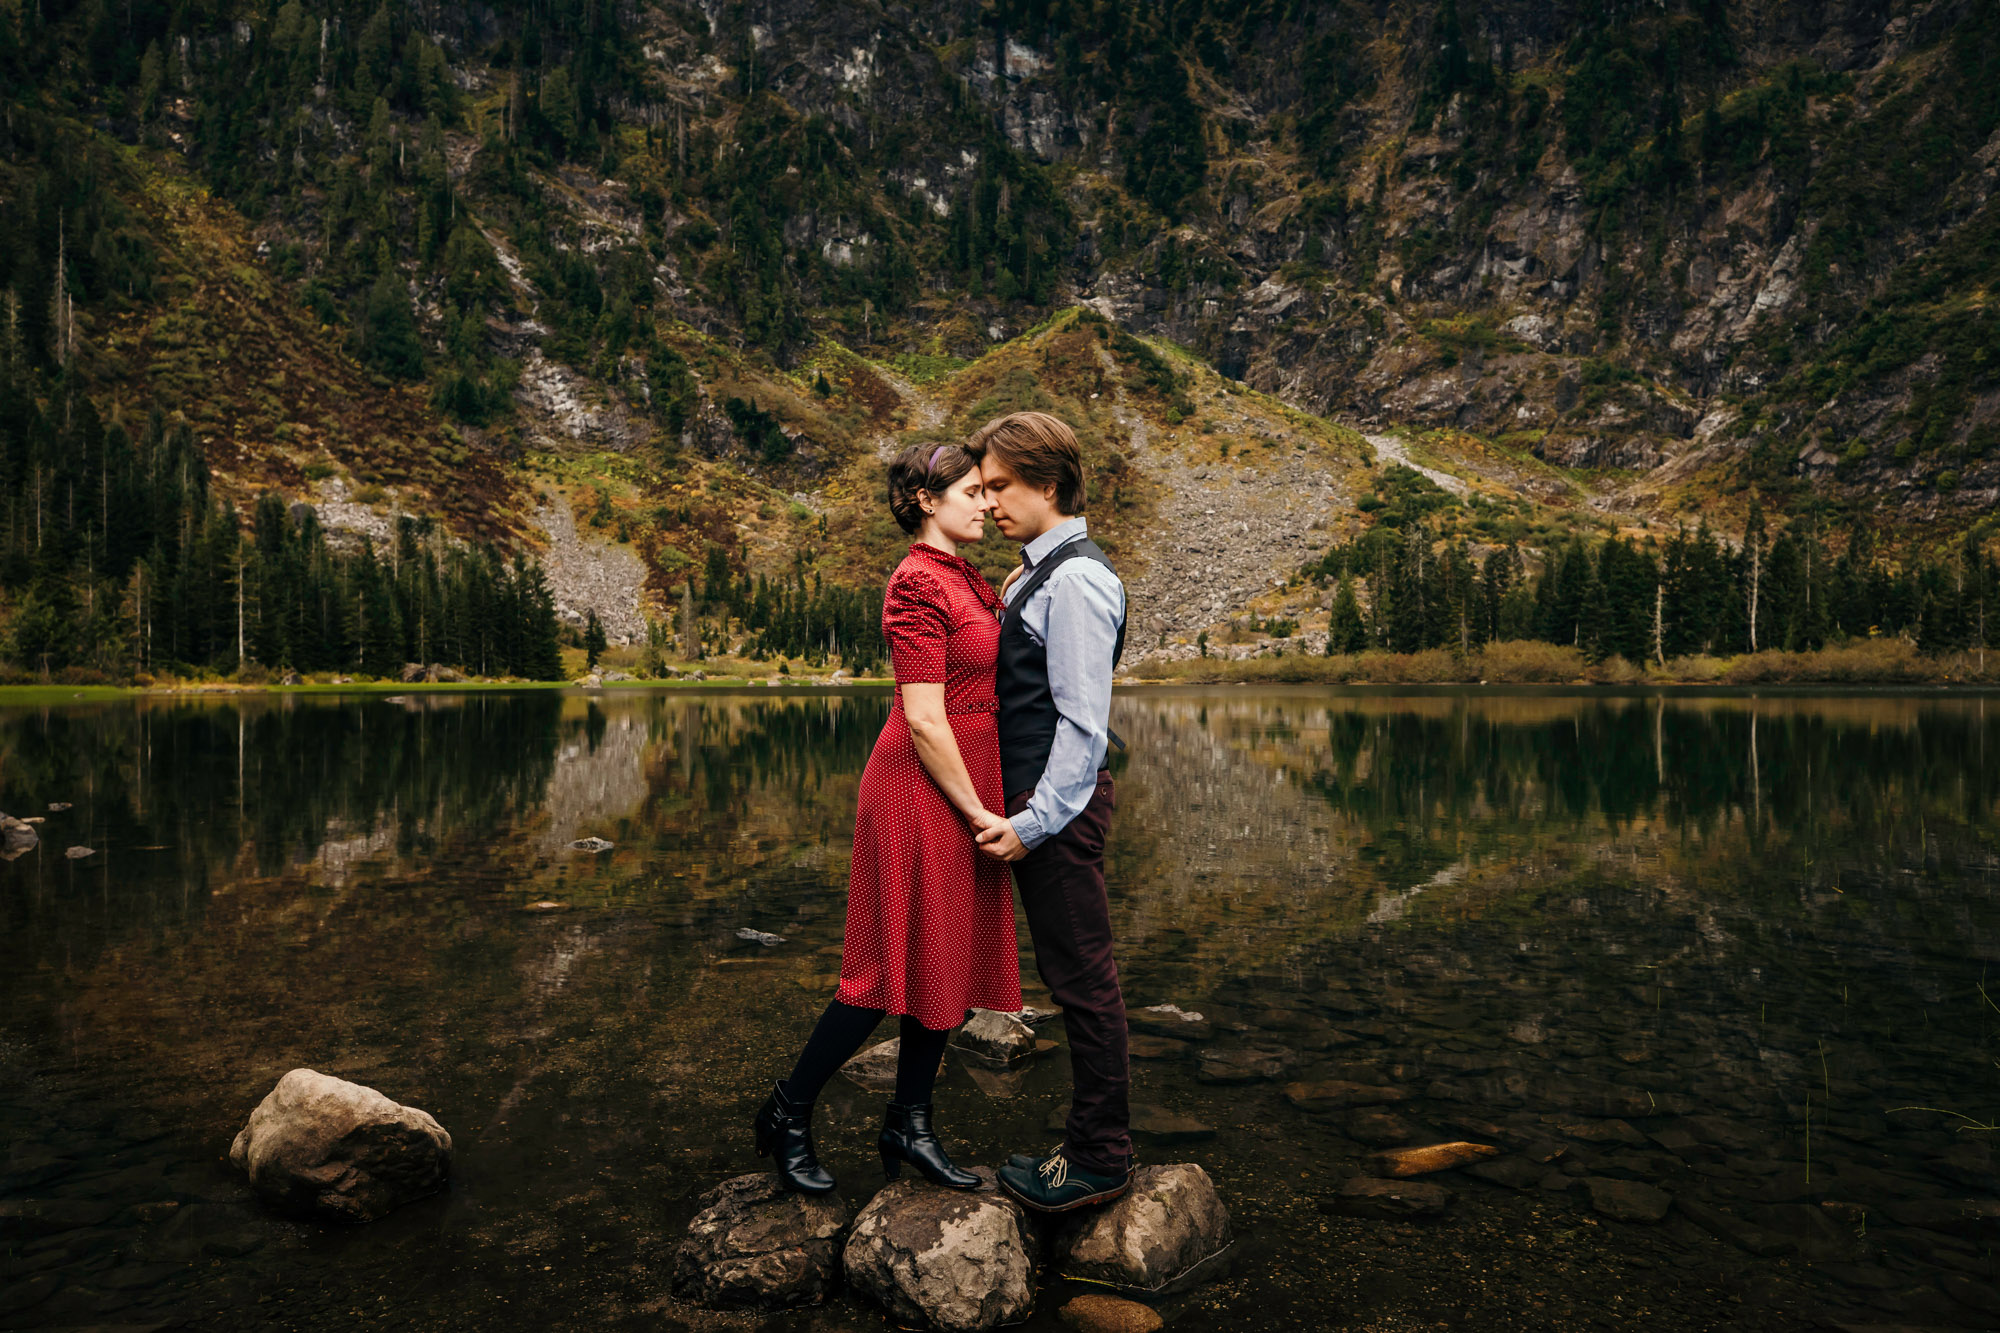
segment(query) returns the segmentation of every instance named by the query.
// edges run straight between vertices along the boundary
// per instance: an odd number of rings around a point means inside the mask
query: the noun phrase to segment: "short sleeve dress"
[[[994,683],[999,631],[997,596],[976,569],[961,558],[918,542],[892,575],[884,594],[883,625],[897,684],[896,702],[865,767],[860,786],[838,1000],[911,1016],[935,1031],[957,1026],[972,1007],[1014,1011],[1022,1007],[1011,883],[1004,864],[976,850],[972,828],[940,791],[918,759],[902,704],[902,687],[915,683],[944,683],[947,716],[975,789],[989,810],[1003,810]]]

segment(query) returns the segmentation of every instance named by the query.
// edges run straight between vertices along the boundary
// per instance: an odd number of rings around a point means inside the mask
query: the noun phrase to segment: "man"
[[[1127,1022],[1113,951],[1102,856],[1113,804],[1113,786],[1106,762],[1113,671],[1123,647],[1125,600],[1122,584],[1087,532],[1082,464],[1076,439],[1066,423],[1041,412],[1024,412],[994,420],[975,434],[965,447],[978,460],[993,519],[1004,536],[1023,544],[1021,569],[1007,585],[996,672],[1002,769],[1008,819],[979,832],[981,850],[1013,863],[1041,975],[1064,1014],[1073,1070],[1073,1098],[1063,1143],[1045,1159],[1018,1154],[998,1173],[1001,1184],[1029,1208],[1059,1213],[1108,1201],[1126,1191],[1131,1167]]]

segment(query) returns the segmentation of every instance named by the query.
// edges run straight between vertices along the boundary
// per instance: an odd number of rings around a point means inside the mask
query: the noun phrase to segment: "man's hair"
[[[989,451],[1008,467],[1020,481],[1032,487],[1055,486],[1054,507],[1065,516],[1083,515],[1087,502],[1080,447],[1070,427],[1060,419],[1046,413],[1032,411],[1009,414],[985,424],[966,441],[964,451],[975,460],[982,460]]]

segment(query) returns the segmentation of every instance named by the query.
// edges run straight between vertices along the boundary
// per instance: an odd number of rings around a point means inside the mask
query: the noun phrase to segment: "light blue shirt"
[[[1027,806],[1010,819],[1023,845],[1031,850],[1060,831],[1088,805],[1107,754],[1109,713],[1117,636],[1126,611],[1123,583],[1106,565],[1094,559],[1074,558],[1064,561],[1021,607],[1022,628],[1039,644],[1045,645],[1049,685],[1059,717],[1049,760]],[[1082,516],[1064,520],[1023,547],[1024,573],[1008,591],[1008,605],[1036,567],[1063,546],[1087,535],[1086,521]]]

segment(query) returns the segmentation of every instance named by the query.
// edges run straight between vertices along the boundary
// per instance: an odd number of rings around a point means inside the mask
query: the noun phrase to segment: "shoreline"
[[[1296,693],[1320,691],[1336,692],[1517,695],[1522,694],[1738,696],[1748,694],[1827,694],[1888,692],[1956,697],[2000,695],[2000,681],[1882,679],[1753,681],[1659,679],[1620,681],[1582,679],[1543,681],[1216,678],[1202,679],[1136,678],[1118,680],[1115,693],[1185,693],[1252,687]],[[698,681],[647,680],[586,687],[574,682],[465,682],[407,685],[376,682],[290,686],[217,683],[183,686],[57,685],[0,685],[0,709],[137,699],[190,700],[282,695],[331,696],[373,695],[389,698],[418,694],[569,692],[592,695],[687,691],[723,694],[759,691],[802,694],[889,690],[895,682],[887,678],[848,679],[835,683],[813,678],[773,685],[758,679],[733,678]]]

